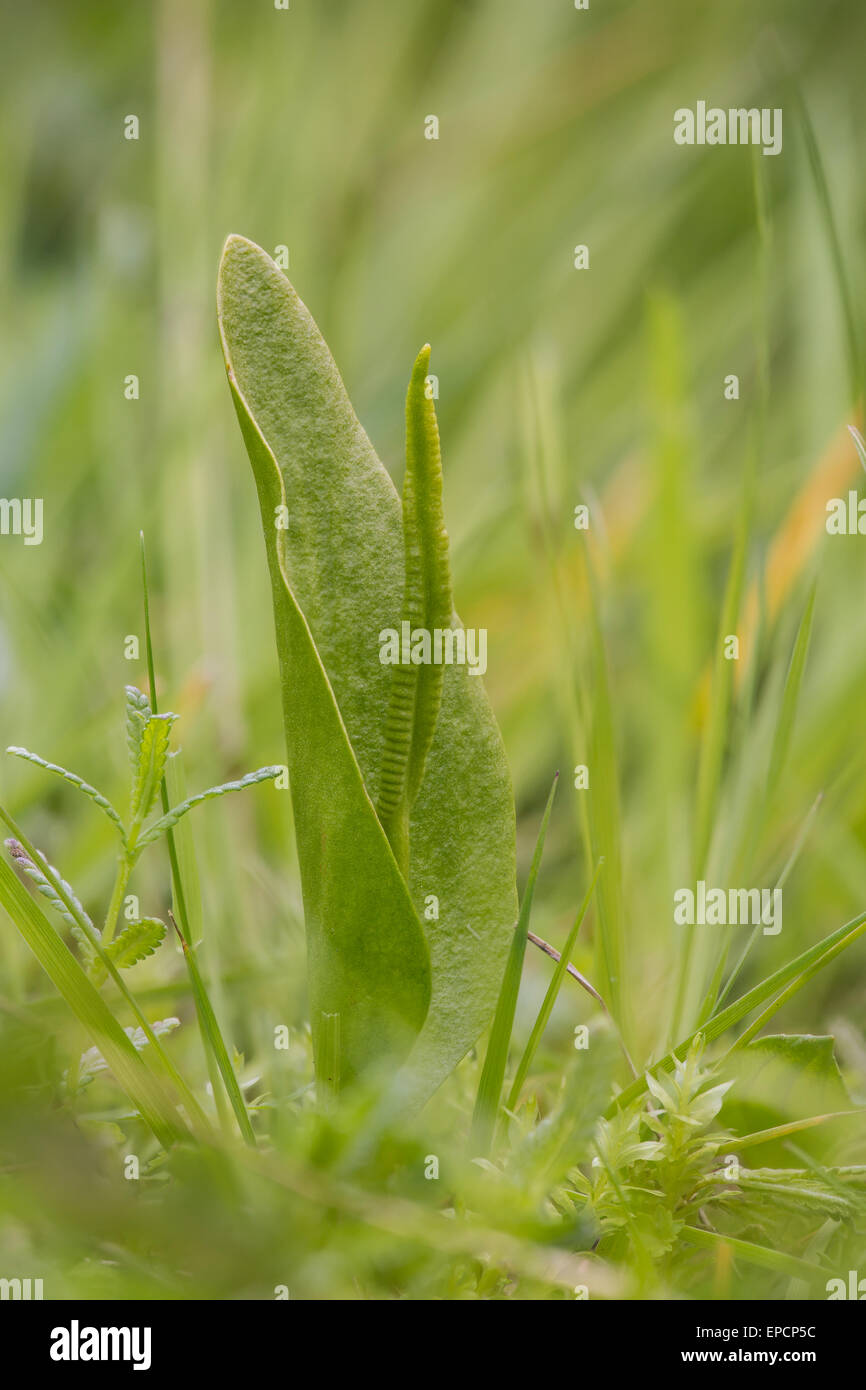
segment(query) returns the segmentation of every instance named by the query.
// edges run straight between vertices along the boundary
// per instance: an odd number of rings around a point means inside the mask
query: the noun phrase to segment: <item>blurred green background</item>
[[[72,2],[29,7],[3,4],[0,238],[0,493],[44,498],[43,545],[0,537],[0,733],[116,793],[125,776],[122,685],[145,684],[144,663],[124,659],[125,636],[142,632],[137,532],[147,535],[161,707],[177,710],[190,790],[283,758],[270,596],[252,481],[225,384],[213,310],[217,258],[230,231],[289,253],[289,275],[328,340],[360,418],[399,486],[405,385],[418,347],[432,342],[457,605],[465,624],[489,629],[488,687],[513,767],[523,873],[553,770],[564,770],[533,929],[561,944],[598,854],[607,858],[606,910],[622,930],[624,1011],[632,1047],[643,1060],[667,1038],[681,943],[672,924],[672,891],[694,883],[695,792],[725,585],[738,528],[748,519],[741,646],[706,871],[721,884],[772,886],[823,792],[785,891],[783,932],[758,940],[743,979],[765,974],[866,906],[866,785],[862,727],[866,656],[865,541],[824,536],[824,502],[863,481],[845,425],[856,421],[862,373],[866,9],[856,0],[593,2],[586,13],[561,0],[291,0],[290,9],[206,0],[126,5]],[[271,1045],[274,1025],[303,1026],[303,929],[287,799],[259,790],[200,811],[195,822],[208,969],[226,1033],[271,1093],[292,1090]],[[95,913],[111,889],[110,831],[69,789],[8,758],[0,767],[1,797]],[[866,1095],[866,956],[859,946],[800,994],[778,1022],[793,1031],[834,1032],[849,1087]],[[784,152],[772,159],[746,148],[681,148],[673,142],[673,111],[701,100],[722,106],[784,107]],[[789,757],[769,807],[760,798],[784,673],[812,577],[820,575],[812,645]],[[0,932],[0,1008],[9,1025],[25,1007],[56,1031],[66,1019],[37,966],[5,921]],[[169,946],[139,970],[139,996],[154,1017],[180,1016],[179,1055],[202,1069],[181,959]],[[576,990],[561,999],[546,1044],[550,1065],[592,1003]],[[170,880],[158,853],[135,880],[145,912],[165,911]],[[517,1031],[524,1037],[550,973],[542,957],[529,960]],[[609,691],[594,664],[586,562],[594,577]],[[798,102],[810,115],[826,187],[815,176]],[[575,961],[594,974],[593,913]],[[572,524],[577,504],[591,507],[588,543]],[[590,791],[573,790],[571,769],[591,762]],[[740,400],[724,399],[727,374],[740,376]],[[589,269],[574,269],[575,245],[589,246]],[[127,115],[139,117],[138,141],[123,138]],[[140,399],[124,398],[127,375],[139,376]],[[439,140],[424,138],[428,115],[439,117]]]

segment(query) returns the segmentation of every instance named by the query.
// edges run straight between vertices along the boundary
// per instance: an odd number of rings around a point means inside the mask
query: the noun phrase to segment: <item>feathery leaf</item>
[[[5,752],[28,761],[64,779],[91,799],[108,817],[120,833],[121,837],[125,839],[125,830],[121,817],[109,801],[98,790],[75,774],[59,765],[50,762],[22,747],[9,746]]]
[[[274,779],[283,770],[277,766],[266,766],[244,776],[240,779],[215,786],[193,796],[173,807],[149,827],[138,841],[138,848],[142,848],[158,838],[171,828],[196,805],[261,782]]]
[[[178,717],[174,714],[168,713],[159,715],[151,715],[143,729],[139,749],[137,766],[134,773],[131,803],[130,818],[133,825],[141,823],[152,808],[159,792],[167,758],[172,725]]]

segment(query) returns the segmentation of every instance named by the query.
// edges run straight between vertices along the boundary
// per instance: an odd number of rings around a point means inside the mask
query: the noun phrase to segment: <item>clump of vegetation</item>
[[[379,632],[409,622],[411,632],[455,627],[442,504],[441,460],[433,401],[426,388],[430,349],[420,352],[408,391],[406,471],[402,504],[356,417],[324,340],[287,279],[264,252],[240,236],[226,243],[219,277],[219,319],[231,390],[257,484],[270,568],[307,936],[311,1022],[319,1069],[325,1065],[325,1024],[339,1031],[339,1077],[349,1079],[383,1058],[390,1065],[408,1058],[405,1089],[422,1102],[464,1056],[490,1018],[516,913],[513,798],[502,744],[484,693],[465,665],[381,664]]]
[[[826,1037],[765,1034],[765,1025],[820,971],[866,933],[864,912],[731,998],[751,945],[729,970],[726,949],[697,966],[685,951],[676,992],[673,1045],[639,1055],[636,1063],[620,967],[626,939],[612,893],[610,856],[600,855],[561,953],[531,932],[532,906],[558,782],[554,778],[519,906],[517,902],[514,802],[502,742],[481,684],[464,665],[383,664],[377,639],[384,629],[455,630],[438,435],[425,347],[413,365],[408,392],[406,468],[402,503],[355,415],[332,358],[310,315],[276,264],[251,241],[230,237],[219,273],[219,316],[229,384],[258,490],[272,590],[286,740],[307,941],[309,1028],[286,1044],[289,1090],[271,1094],[225,1041],[190,926],[181,832],[193,807],[281,773],[274,765],[192,796],[170,794],[180,769],[169,747],[175,715],[158,713],[148,614],[146,624],[150,693],[126,689],[131,793],[126,817],[82,778],[17,747],[9,750],[82,791],[110,820],[119,842],[115,884],[100,933],[72,888],[3,809],[11,863],[0,863],[0,901],[90,1039],[66,1074],[64,1113],[117,1156],[137,1134],[150,1190],[149,1229],[133,1224],[124,1258],[133,1266],[158,1225],[158,1253],[142,1282],[182,1297],[190,1266],[178,1204],[192,1199],[198,1222],[244,1198],[245,1222],[230,1219],[220,1283],[239,1294],[234,1266],[255,1270],[258,1292],[290,1287],[299,1296],[608,1297],[665,1293],[716,1296],[816,1294],[861,1245],[866,1227],[866,1164],[825,1161],[813,1138],[859,1118]],[[171,1057],[172,1018],[152,1022],[122,973],[153,954],[168,933],[161,917],[122,916],[130,877],[145,847],[167,843],[175,925],[205,1048],[210,1086],[184,1077]],[[719,748],[730,678],[719,666],[701,773],[697,842],[703,860],[721,783]],[[810,595],[781,694],[767,782],[773,791],[788,751],[813,615]],[[544,1059],[544,1035],[570,976],[597,1009],[564,1065]],[[514,1066],[514,1024],[528,941],[557,960],[527,1043]],[[610,750],[603,646],[596,614],[593,627],[594,743],[602,769]],[[600,978],[590,980],[570,962],[582,922],[597,901]],[[106,1118],[104,1102],[109,1072],[129,1107]],[[126,1212],[128,1196],[114,1189],[109,1206]],[[272,1225],[292,1234],[270,1249]],[[750,803],[759,816],[769,792]],[[332,1213],[327,1231],[314,1213]]]
[[[118,934],[130,877],[146,847],[167,839],[174,879],[176,916],[172,920],[187,960],[206,1048],[221,1074],[245,1135],[252,1138],[247,1114],[196,963],[195,945],[188,932],[182,883],[174,837],[175,828],[193,808],[227,794],[278,776],[282,769],[272,765],[170,804],[167,776],[171,758],[170,741],[176,714],[156,712],[155,701],[133,686],[126,687],[126,728],[130,773],[129,810],[125,820],[103,794],[78,775],[23,748],[11,746],[6,751],[63,779],[83,794],[109,818],[118,840],[117,868],[113,888],[100,934],[72,887],[1,807],[0,816],[14,833],[5,843],[13,864],[62,919],[76,946],[72,958],[58,948],[50,923],[32,900],[22,897],[4,862],[0,890],[8,911],[18,910],[17,922],[29,946],[82,1022],[93,1032],[107,1062],[134,1081],[131,1100],[141,1093],[144,1114],[160,1140],[185,1133],[169,1097],[135,1058],[135,1051],[149,1043],[159,1058],[163,1074],[174,1084],[191,1122],[203,1120],[203,1111],[158,1042],[166,1023],[149,1024],[119,973],[152,955],[164,941],[168,927],[159,917],[139,917],[136,897],[131,898]],[[139,1027],[124,1034],[96,992],[110,976],[138,1019]],[[152,672],[149,621],[146,617],[149,663]],[[88,1079],[93,1067],[93,1053],[82,1074]]]

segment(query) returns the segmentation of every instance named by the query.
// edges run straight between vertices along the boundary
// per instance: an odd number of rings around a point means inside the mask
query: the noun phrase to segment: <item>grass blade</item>
[[[248,1144],[255,1146],[255,1136],[237,1079],[196,959],[195,947],[190,936],[184,890],[172,829],[170,824],[166,829],[175,906],[181,916],[172,919],[181,943],[191,983],[199,1027],[209,1067],[213,1061],[221,1077],[241,1134]],[[149,598],[144,537],[142,532],[140,536],[146,652],[151,710],[157,717],[157,700],[149,605]],[[170,819],[171,811],[166,780],[162,774],[159,789],[164,812],[163,821]],[[212,1082],[215,1102],[220,1108],[219,1089],[212,1074]],[[227,787],[201,794],[199,800],[231,788]],[[174,808],[183,815],[183,807]],[[196,798],[185,804],[187,809]]]
[[[177,877],[172,876],[172,908],[176,922],[183,922],[184,935],[195,949],[203,940],[204,928],[200,881],[191,821],[183,818],[171,832],[177,864]],[[209,1048],[203,1033],[201,1021],[197,1016],[201,1043],[220,1126],[224,1134],[233,1134],[231,1113],[227,1096],[213,1052]],[[171,805],[181,805],[188,797],[182,753],[177,750],[168,757],[165,770],[166,792]],[[189,991],[194,992],[188,972]],[[178,890],[183,897],[179,901]]]
[[[168,1148],[175,1142],[190,1135],[161,1081],[143,1060],[74,956],[55,931],[37,903],[26,890],[6,860],[0,857],[0,902],[38,961],[101,1053],[121,1087],[163,1147]]]
[[[697,1245],[717,1250],[724,1245],[729,1247],[733,1255],[754,1264],[798,1279],[817,1280],[826,1278],[826,1271],[820,1267],[781,1252],[744,1240],[693,1226],[686,1226],[683,1231],[683,1238]]]
[[[474,1155],[485,1156],[489,1150],[498,1116],[508,1054],[520,985],[533,897],[558,780],[557,772],[550,791],[534,852],[517,924],[515,928],[490,1035],[472,1121],[471,1141]]]
[[[703,877],[709,853],[716,809],[721,789],[725,751],[729,728],[729,719],[733,696],[735,663],[726,659],[724,649],[726,636],[736,632],[743,590],[751,513],[753,469],[749,458],[745,469],[738,527],[723,604],[712,681],[709,714],[700,749],[695,812],[695,834],[693,848],[694,875],[697,880]],[[682,953],[672,1017],[671,1035],[675,1037],[681,1025],[690,993],[694,932],[686,936]]]
[[[844,940],[835,945],[794,979],[762,1012],[759,1016],[736,1040],[729,1050],[727,1056],[748,1044],[783,1006],[791,998],[822,969],[825,965],[842,951],[848,943]]]
[[[823,792],[819,794],[810,809],[798,834],[791,852],[774,886],[777,890],[783,887],[796,863],[807,839],[816,815],[823,801]],[[752,931],[723,987],[714,1000],[708,996],[705,1013],[707,1017],[711,1017],[713,1012],[721,1007],[734,985],[761,931],[760,925]]]
[[[846,267],[842,246],[826,173],[809,111],[799,85],[793,82],[792,89],[801,123],[808,160],[831,257],[844,323],[852,404],[856,404],[864,397],[864,362],[855,301]]]
[[[866,913],[862,913],[817,944],[809,948],[713,1017],[701,1028],[693,1032],[650,1069],[652,1074],[672,1070],[676,1060],[683,1060],[699,1032],[708,1043],[714,1041],[728,1029],[793,981],[795,987],[785,992],[783,1003],[837,955],[866,933]],[[646,1077],[642,1077],[626,1087],[609,1109],[609,1115],[632,1103],[647,1089]]]
[[[725,1138],[726,1150],[735,1151],[789,1137],[793,1134],[818,1126],[832,1120],[857,1116],[864,1118],[864,1108],[860,1108],[843,1111],[837,1111],[792,1121],[743,1136]]]
[[[598,898],[597,965],[600,990],[623,1037],[629,1035],[629,1020],[623,975],[625,954],[621,845],[622,825],[618,765],[608,659],[602,626],[601,604],[589,555],[584,542],[585,573],[590,604],[591,659],[592,680],[589,704],[590,711],[588,765],[593,769],[588,808],[592,860],[605,859],[606,871],[599,884]]]
[[[172,917],[188,968],[199,1025],[207,1052],[213,1056],[233,1110],[244,1141],[252,1147],[256,1146],[256,1138],[243,1097],[202,976],[198,966],[195,950],[182,934],[176,921]]]
[[[767,779],[766,798],[768,803],[774,794],[787,759],[810,641],[817,585],[813,582],[799,627],[786,679],[774,736]]]
[[[854,442],[858,457],[864,470],[866,470],[866,442],[858,429],[854,426],[849,425],[848,428]]]
[[[815,592],[814,584],[800,625],[785,683],[775,730],[766,783],[759,808],[754,816],[746,817],[742,842],[743,846],[757,843],[786,760],[803,676],[811,631]],[[720,1006],[730,992],[761,931],[760,925],[752,931],[723,988],[722,982],[730,948],[726,944],[721,954],[697,1018],[698,1027]],[[780,890],[797,861],[823,796],[822,792],[813,804],[798,835],[791,853],[774,887]],[[742,862],[741,852],[736,862]]]
[[[507,1102],[507,1109],[513,1109],[516,1104],[532,1063],[535,1053],[548,1022],[566,974],[579,930],[589,906],[604,859],[598,862],[586,894],[573,924],[549,985],[513,1081]]]
[[[208,1121],[196,1098],[163,1048],[157,1036],[128,987],[89,918],[73,893],[69,891],[65,881],[44,856],[36,848],[0,803],[0,818],[10,830],[15,840],[31,861],[38,864],[61,906],[62,915],[73,920],[77,926],[76,939],[85,938],[97,958],[110,976],[138,1022],[143,1033],[182,1101],[188,1115],[194,1120],[197,1130],[205,1134],[209,1128]]]

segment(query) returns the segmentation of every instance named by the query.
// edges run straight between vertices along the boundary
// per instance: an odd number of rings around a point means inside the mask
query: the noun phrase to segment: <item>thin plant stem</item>
[[[115,880],[102,934],[102,941],[104,946],[110,945],[114,938],[117,923],[132,868],[126,854],[121,854],[118,860],[118,865]]]
[[[255,1135],[234,1069],[199,968],[191,935],[182,878],[173,831],[169,828],[166,832],[176,916],[171,918],[181,944],[191,981],[198,1024],[220,1124],[225,1128],[228,1124],[220,1078],[232,1107],[241,1135],[248,1144],[255,1145]],[[144,611],[145,644],[151,710],[157,715],[158,709],[149,606],[149,596],[144,535],[140,532],[140,545]],[[164,776],[159,786],[164,815],[171,809],[166,781]]]

